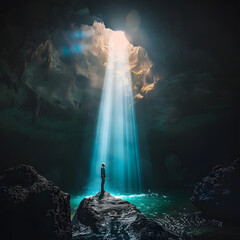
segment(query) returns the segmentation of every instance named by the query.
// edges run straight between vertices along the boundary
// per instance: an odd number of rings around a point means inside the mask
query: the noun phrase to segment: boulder
[[[203,178],[201,182],[197,183],[192,196],[191,199],[193,203],[205,216],[221,220],[226,223],[239,223],[240,217],[240,193],[239,189],[240,179],[240,160],[238,159],[233,162],[228,167],[224,167],[220,165],[216,166],[209,174],[209,175]]]
[[[163,239],[168,240],[173,239],[177,239],[177,237],[166,231],[155,221],[146,217],[132,204],[126,201],[114,197],[106,191],[102,197],[99,192],[97,195],[86,198],[83,199],[78,208],[76,213],[73,218],[72,222],[73,234],[73,240],[88,239],[94,240],[95,239],[106,239],[110,240],[117,239],[152,240]]]
[[[33,167],[24,165],[20,165],[15,167],[5,170],[2,176],[0,176],[0,225],[1,239],[8,240],[26,240],[30,239],[39,240],[47,239],[56,240],[71,240],[70,200],[70,195],[63,192],[51,182],[39,175]]]

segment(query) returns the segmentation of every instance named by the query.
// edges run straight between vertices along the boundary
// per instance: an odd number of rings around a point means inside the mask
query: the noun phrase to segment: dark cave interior
[[[64,55],[64,49],[71,49],[71,45],[76,41],[69,36],[83,25],[91,26],[96,22],[104,23],[106,28],[125,31],[131,44],[142,49],[138,54],[139,68],[144,54],[151,63],[151,75],[144,76],[131,73],[134,80],[135,108],[140,153],[143,169],[143,183],[144,191],[158,192],[182,189],[189,187],[193,190],[193,186],[209,173],[217,165],[229,166],[231,162],[240,156],[240,113],[239,109],[240,99],[239,91],[240,87],[239,77],[240,57],[239,45],[240,39],[238,22],[240,6],[239,2],[199,1],[109,1],[48,0],[23,1],[12,0],[2,2],[0,12],[1,21],[0,58],[0,171],[19,164],[26,164],[34,167],[38,173],[50,180],[64,191],[71,193],[81,192],[88,181],[91,157],[102,90],[102,84],[97,81],[104,78],[105,69],[100,53],[95,54],[94,41],[92,52],[86,54],[76,53]],[[127,19],[137,15],[137,27],[127,23]],[[146,90],[152,83],[154,88]]]

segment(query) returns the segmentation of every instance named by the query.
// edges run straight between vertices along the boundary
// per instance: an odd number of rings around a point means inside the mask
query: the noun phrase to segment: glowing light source
[[[129,43],[126,38],[124,32],[119,31],[112,33],[109,43],[108,61],[106,70],[97,126],[91,167],[89,187],[88,191],[99,191],[100,185],[100,169],[102,161],[106,163],[106,191],[123,192],[140,192],[142,187],[141,172],[141,167],[138,143],[137,130],[134,108],[130,70],[128,56],[128,45]]]
[[[129,43],[125,36],[125,33],[121,31],[116,31],[112,33],[110,40],[111,50],[115,50],[115,51],[120,49],[122,50],[127,47],[127,46]]]

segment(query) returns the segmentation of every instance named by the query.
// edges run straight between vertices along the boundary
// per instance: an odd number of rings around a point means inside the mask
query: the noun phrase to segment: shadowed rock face
[[[52,185],[54,184],[38,174],[32,166],[20,165],[19,166],[5,170],[4,174],[0,177],[0,225],[1,239],[10,240],[44,239],[59,240],[71,240],[70,210],[70,196],[64,192],[60,191],[59,187]]]
[[[101,197],[99,192],[96,196],[89,197],[82,200],[72,221],[73,233],[73,240],[86,239],[143,239],[147,240],[152,239],[177,239],[175,236],[165,231],[159,224],[152,220],[147,218],[133,205],[128,202],[114,197],[105,191],[104,196]]]
[[[227,167],[217,166],[211,171],[207,177],[203,178],[201,182],[197,183],[192,196],[191,199],[195,206],[202,211],[204,215],[212,218],[216,218],[224,221],[225,222],[238,222],[239,225],[240,207],[239,203],[240,201],[239,185],[240,177],[240,159],[238,159],[233,162]]]
[[[88,43],[96,47],[84,54],[64,55],[64,47],[70,47],[76,40],[70,35],[81,28],[81,24],[92,28],[95,20],[102,18],[106,27],[115,30],[125,30],[126,17],[133,8],[138,12],[141,18],[140,28],[136,32],[127,30],[133,40],[134,46],[141,46],[147,51],[138,51],[138,57],[144,60],[147,53],[154,66],[153,70],[160,78],[152,90],[148,91],[154,80],[151,73],[144,82],[151,85],[146,89],[140,80],[141,70],[150,68],[138,64],[132,73],[134,81],[134,94],[138,100],[135,106],[139,140],[143,169],[143,178],[147,189],[159,191],[166,187],[175,187],[194,182],[206,175],[212,167],[220,163],[229,164],[226,160],[240,155],[239,126],[240,119],[239,42],[235,26],[239,16],[239,6],[232,4],[213,4],[203,1],[197,3],[161,1],[157,4],[147,1],[131,5],[123,1],[112,1],[108,4],[93,0],[86,3],[82,1],[48,0],[22,1],[3,1],[0,11],[2,36],[0,40],[0,135],[1,169],[22,163],[37,166],[44,175],[69,191],[77,191],[83,187],[88,176],[88,171],[95,133],[95,129],[101,95],[102,81],[104,74],[106,56],[101,60],[99,45],[87,38]],[[80,165],[84,167],[77,167],[81,158]],[[140,94],[139,89],[145,90]],[[100,83],[98,88],[94,85]]]

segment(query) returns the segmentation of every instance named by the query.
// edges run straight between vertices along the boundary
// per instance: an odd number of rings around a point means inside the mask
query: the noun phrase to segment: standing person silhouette
[[[101,172],[101,180],[102,178],[101,185],[101,195],[103,195],[105,191],[104,192],[104,187],[106,175],[105,170],[105,163],[102,163]]]

